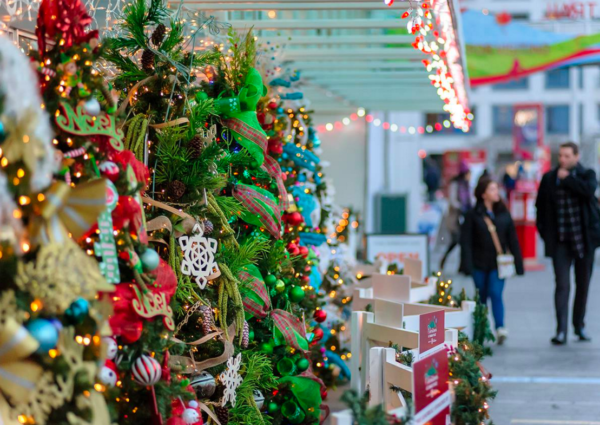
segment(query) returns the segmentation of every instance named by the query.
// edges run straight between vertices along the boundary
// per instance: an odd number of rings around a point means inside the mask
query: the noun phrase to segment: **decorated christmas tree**
[[[111,333],[106,321],[110,305],[97,299],[98,291],[113,291],[99,271],[96,263],[69,237],[88,232],[104,209],[105,183],[101,180],[73,187],[54,176],[59,160],[52,144],[52,133],[44,103],[38,94],[37,79],[26,57],[6,39],[0,38],[0,273],[2,280],[0,290],[0,423],[9,424],[110,424],[107,407],[102,394],[103,386],[95,379],[104,355],[100,340]]]
[[[162,6],[155,2],[147,5],[139,1],[126,10],[122,35],[106,42],[111,48],[107,58],[115,67],[116,85],[123,89],[126,143],[141,161],[147,160],[151,167],[151,177],[146,193],[149,238],[177,273],[176,338],[188,346],[185,355],[173,355],[169,364],[183,376],[187,376],[206,414],[222,423],[315,423],[320,419],[321,383],[310,373],[309,348],[304,317],[313,313],[305,305],[305,263],[309,253],[299,254],[281,240],[281,215],[287,208],[288,200],[279,166],[266,152],[267,138],[257,119],[257,106],[266,92],[260,73],[254,67],[254,37],[250,34],[242,37],[230,31],[226,49],[205,49],[186,56],[184,62],[174,54],[183,42],[169,50],[162,46],[155,48],[154,35],[163,31],[163,21],[151,19]],[[172,81],[166,108],[156,107],[142,99],[146,83],[155,79]],[[147,50],[153,51],[153,69],[149,65]],[[176,15],[167,36],[175,32]],[[193,81],[199,73],[202,83]]]
[[[123,133],[117,125],[114,113],[117,109],[118,95],[95,68],[102,51],[97,32],[86,30],[92,20],[79,0],[44,0],[40,7],[37,26],[39,52],[33,53],[40,76],[45,108],[51,117],[55,136],[52,143],[59,153],[57,179],[61,189],[50,200],[65,198],[67,191],[81,193],[81,199],[72,201],[82,212],[75,216],[71,209],[64,212],[73,223],[68,229],[71,238],[85,249],[96,273],[104,275],[103,301],[113,307],[109,322],[114,337],[105,336],[106,359],[99,369],[97,390],[105,393],[113,420],[118,423],[165,423],[175,410],[198,422],[200,412],[189,382],[183,380],[169,368],[169,353],[178,354],[184,347],[172,338],[175,325],[170,303],[177,286],[176,274],[149,244],[141,194],[149,179],[148,168],[123,146]],[[55,227],[50,227],[42,236],[51,241],[57,237]],[[78,280],[78,273],[70,269],[69,276]],[[80,316],[76,320],[85,320],[84,304]]]

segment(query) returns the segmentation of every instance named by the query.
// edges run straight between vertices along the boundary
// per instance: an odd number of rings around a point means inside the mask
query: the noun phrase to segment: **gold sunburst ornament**
[[[25,264],[20,262],[16,282],[20,289],[28,292],[34,297],[43,301],[45,310],[50,313],[62,313],[78,298],[93,299],[98,291],[107,292],[112,292],[115,288],[106,282],[99,270],[96,262],[84,253],[76,243],[69,239],[61,244],[51,244],[42,246],[37,255],[37,261]]]

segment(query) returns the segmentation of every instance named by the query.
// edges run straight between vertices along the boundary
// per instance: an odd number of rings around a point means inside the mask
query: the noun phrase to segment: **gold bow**
[[[30,335],[26,328],[19,324],[12,318],[6,315],[4,325],[0,329],[0,390],[14,402],[21,401],[28,399],[29,395],[36,387],[36,383],[43,371],[41,367],[35,363],[24,360],[36,351],[39,346],[38,342]]]
[[[106,209],[106,181],[102,179],[97,179],[72,187],[61,181],[54,182],[45,194],[45,199],[41,206],[41,216],[33,222],[31,233],[34,242],[46,245],[50,243],[62,243],[69,238],[69,232],[76,241],[83,236],[97,221],[98,216]]]

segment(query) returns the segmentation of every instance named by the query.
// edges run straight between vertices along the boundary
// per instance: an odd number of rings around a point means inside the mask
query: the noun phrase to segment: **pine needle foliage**
[[[452,423],[456,425],[489,424],[488,401],[496,397],[497,392],[492,389],[488,380],[483,377],[479,363],[483,359],[484,351],[478,343],[469,341],[465,334],[460,333],[458,346],[455,352],[449,358],[449,370],[452,378],[455,382],[454,390],[455,398],[452,408]]]
[[[256,55],[256,45],[252,29],[243,37],[233,29],[231,27],[228,31],[228,39],[231,52],[228,60],[222,59],[219,66],[219,73],[223,75],[226,83],[229,89],[235,92],[237,88],[243,86],[249,70],[254,67]]]
[[[160,193],[160,187],[175,180],[180,181],[185,184],[187,194],[197,200],[202,190],[212,191],[222,188],[226,183],[225,177],[218,173],[207,173],[206,171],[221,153],[221,148],[215,143],[206,146],[198,158],[193,158],[192,153],[188,150],[185,139],[187,134],[187,127],[168,127],[157,133],[156,166],[155,181],[159,188]]]
[[[363,396],[359,396],[355,390],[349,390],[342,395],[341,400],[343,402],[352,410],[353,421],[353,425],[391,425],[389,424],[401,425],[409,423],[408,419],[400,418],[393,418],[389,416],[385,410],[383,405],[368,407],[369,398],[369,394],[367,391]]]
[[[269,425],[272,423],[270,415],[262,415],[254,400],[254,395],[253,391],[256,389],[260,390],[263,394],[271,391],[277,387],[277,382],[273,372],[273,366],[268,358],[265,354],[254,352],[244,352],[242,363],[246,365],[244,370],[245,376],[243,381],[236,391],[236,406],[230,410],[231,422],[238,423]]]

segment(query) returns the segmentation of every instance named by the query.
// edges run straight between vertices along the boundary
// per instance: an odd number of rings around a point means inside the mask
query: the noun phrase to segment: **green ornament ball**
[[[275,275],[270,274],[268,275],[267,275],[265,279],[265,283],[269,286],[270,286],[274,285],[277,281],[277,279]]]
[[[278,404],[274,402],[270,402],[268,405],[268,411],[270,414],[274,414],[278,412],[280,408],[280,407]]]
[[[273,348],[274,350],[273,344],[272,346],[270,342],[266,342],[261,344],[261,351],[267,354],[273,354]]]
[[[250,330],[249,333],[248,337],[250,342],[252,342],[253,341],[255,337],[254,330]]]
[[[302,301],[304,299],[305,295],[305,291],[299,286],[296,286],[292,287],[290,292],[289,294],[289,298],[291,302],[298,303]]]
[[[277,280],[276,285],[275,283],[275,288],[278,293],[282,293],[285,289],[285,283],[281,280]]]
[[[299,371],[302,372],[307,371],[310,365],[310,364],[309,360],[305,358],[302,358],[297,361],[296,366]]]

